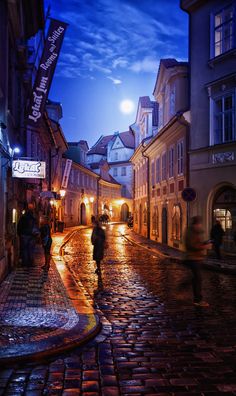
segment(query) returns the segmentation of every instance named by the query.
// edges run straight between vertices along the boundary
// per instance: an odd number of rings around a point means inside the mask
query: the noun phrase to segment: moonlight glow
[[[127,99],[125,100],[123,100],[120,104],[120,111],[125,114],[129,114],[133,112],[134,110],[134,104],[131,100]]]

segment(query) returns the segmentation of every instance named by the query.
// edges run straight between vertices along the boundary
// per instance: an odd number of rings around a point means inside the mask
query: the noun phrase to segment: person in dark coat
[[[104,231],[99,222],[100,221],[95,221],[95,225],[92,232],[91,241],[93,245],[93,258],[96,262],[97,268],[95,272],[96,273],[100,273],[101,270],[100,265],[102,258],[103,260],[104,255],[104,251],[106,239],[105,231]]]
[[[42,268],[46,270],[49,270],[50,265],[51,251],[50,253],[52,243],[51,232],[49,224],[49,220],[47,216],[44,216],[42,219],[42,224],[40,228],[40,232],[42,244],[44,251],[45,260],[45,264]]]
[[[33,266],[34,260],[34,251],[36,242],[36,238],[39,234],[39,231],[37,227],[37,222],[35,217],[33,213],[34,205],[29,203],[25,212],[20,218],[17,227],[17,233],[19,237],[20,241],[20,257],[22,261],[22,266],[28,267]]]
[[[221,260],[221,248],[220,250],[223,241],[224,231],[221,225],[220,221],[217,220],[215,224],[212,228],[211,233],[210,235],[213,242],[213,246],[217,257],[217,259]]]

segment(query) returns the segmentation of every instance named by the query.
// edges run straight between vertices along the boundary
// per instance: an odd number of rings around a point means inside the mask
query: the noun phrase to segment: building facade
[[[153,132],[139,128],[141,136],[136,136],[137,144],[141,141],[132,159],[135,173],[135,205],[134,228],[136,232],[154,240],[183,250],[183,234],[187,221],[187,214],[186,205],[182,198],[181,193],[188,183],[187,154],[189,119],[188,104],[188,65],[183,62],[179,62],[174,59],[163,59],[161,61],[153,94],[157,102],[159,111],[157,128],[153,128]]]
[[[124,132],[116,132],[112,135],[105,136],[101,136],[94,146],[90,149],[87,155],[87,165],[97,173],[100,174],[100,161],[107,161],[109,168],[109,172],[112,178],[122,186],[121,195],[124,200],[128,202],[128,208],[126,208],[127,214],[132,212],[133,184],[133,173],[132,164],[129,160],[134,152],[134,132],[131,130]],[[124,215],[121,217],[127,217],[124,210]]]
[[[32,0],[27,2],[19,0],[20,1],[1,1],[0,4],[0,164],[0,192],[2,199],[2,203],[0,209],[0,279],[17,261],[18,256],[17,247],[16,224],[21,212],[23,203],[26,199],[26,191],[24,183],[20,180],[12,179],[12,161],[17,157],[16,146],[19,151],[21,156],[26,156],[25,110],[26,110],[29,91],[32,81],[32,72],[30,60],[30,48],[29,43],[31,37],[42,36],[42,31],[44,27],[44,18],[43,1],[39,0],[37,4]]]
[[[236,38],[236,11],[235,2],[228,0],[210,0],[206,2],[189,0],[183,0],[180,5],[190,16],[190,39],[191,101],[190,157],[190,186],[197,191],[197,199],[190,207],[191,215],[197,214],[202,215],[206,234],[209,235],[212,226],[216,219],[220,221],[225,232],[223,248],[228,251],[236,251],[236,246],[233,239],[236,228],[236,126],[235,118],[236,112],[236,73],[235,68]]]

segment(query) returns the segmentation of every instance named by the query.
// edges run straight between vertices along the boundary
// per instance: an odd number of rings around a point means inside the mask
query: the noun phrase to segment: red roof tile
[[[121,139],[125,147],[132,148],[134,148],[134,136],[133,132],[130,130],[125,132],[117,133],[112,135],[102,136],[89,151],[87,155],[96,154],[107,156],[107,147],[109,142],[116,139],[118,135]]]

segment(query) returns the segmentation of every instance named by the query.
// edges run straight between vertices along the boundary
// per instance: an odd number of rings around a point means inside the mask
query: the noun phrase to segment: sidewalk
[[[182,263],[184,257],[184,253],[176,249],[148,239],[136,233],[131,229],[128,229],[123,236],[132,243],[142,247],[146,249],[159,257],[164,260],[167,259],[167,260]],[[208,256],[204,263],[204,267],[207,269],[224,273],[236,275],[236,256],[229,256],[223,255],[222,260],[218,260],[214,257]]]
[[[1,285],[0,294],[0,365],[19,360],[34,360],[58,353],[82,344],[97,334],[100,329],[99,319],[93,308],[89,303],[83,291],[83,286],[76,283],[60,255],[60,248],[76,229],[68,229],[61,233],[53,234],[52,258],[49,272],[42,269],[44,261],[42,248],[38,245],[36,249],[34,268],[19,267],[7,276]]]

